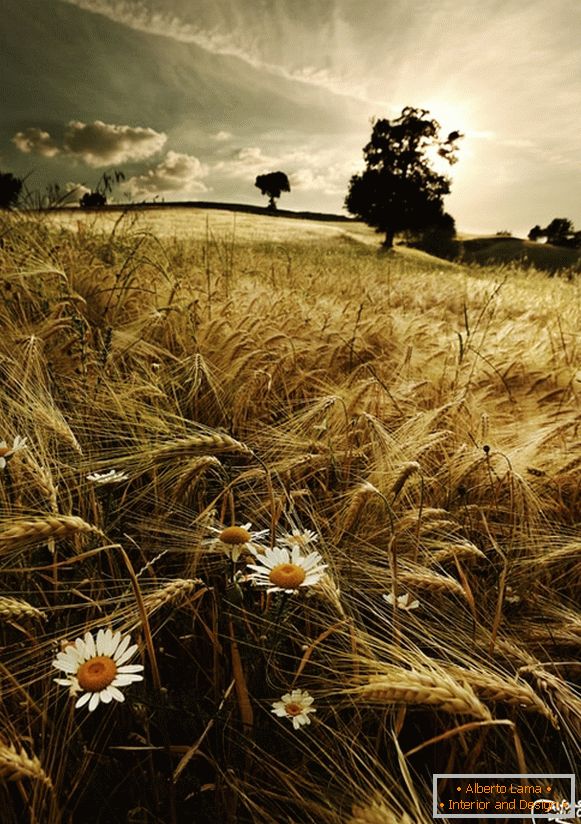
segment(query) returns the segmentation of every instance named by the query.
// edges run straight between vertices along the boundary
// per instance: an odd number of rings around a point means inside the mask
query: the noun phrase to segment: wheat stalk
[[[456,595],[466,598],[466,594],[460,583],[452,577],[440,575],[428,571],[424,572],[402,572],[398,573],[398,581],[407,587],[427,590],[434,593],[444,593]]]
[[[394,499],[395,499],[411,475],[416,472],[420,472],[421,470],[420,464],[416,461],[412,461],[404,464],[401,469],[398,476],[393,484],[391,491]]]
[[[557,719],[554,714],[526,682],[506,680],[489,672],[452,667],[446,669],[454,678],[466,683],[472,688],[478,697],[485,701],[495,703],[504,703],[522,708],[528,711],[535,711],[549,719],[554,726],[558,727]]]
[[[143,600],[145,608],[148,614],[158,609],[167,603],[171,603],[176,602],[188,596],[197,588],[204,583],[201,579],[176,579],[168,583],[159,589],[144,596]]]
[[[489,710],[480,702],[472,689],[467,685],[463,685],[441,672],[420,673],[416,670],[406,670],[399,668],[394,668],[383,675],[370,676],[368,682],[353,689],[350,693],[356,701],[364,703],[396,703],[410,705],[425,705],[452,714],[463,714],[483,720],[491,719]]]
[[[27,602],[6,596],[0,596],[0,618],[7,619],[15,619],[28,618],[42,620],[46,619],[46,614],[39,609],[33,606]]]
[[[201,474],[211,467],[218,468],[222,466],[221,462],[214,456],[202,456],[192,460],[178,478],[174,492],[174,497],[177,499],[187,492],[190,487],[197,479]]]
[[[425,553],[423,560],[429,565],[439,564],[443,565],[449,562],[457,560],[471,561],[486,558],[485,554],[475,546],[471,544],[450,544],[449,547]]]
[[[31,778],[39,781],[52,790],[53,786],[51,781],[42,768],[39,759],[35,756],[30,757],[22,747],[19,751],[14,745],[0,742],[0,778],[10,781],[17,781],[26,778]]]
[[[77,516],[55,515],[46,515],[42,518],[26,519],[17,519],[10,521],[10,525],[0,531],[0,550],[22,544],[37,542],[48,539],[64,538],[69,535],[79,533],[101,533],[98,529]]]
[[[248,446],[233,438],[223,433],[212,433],[210,434],[198,434],[166,443],[154,449],[153,453],[153,457],[158,460],[163,460],[171,458],[178,458],[189,455],[192,449],[203,447],[207,449],[212,449],[216,451],[236,451],[248,455],[253,455],[252,451]]]

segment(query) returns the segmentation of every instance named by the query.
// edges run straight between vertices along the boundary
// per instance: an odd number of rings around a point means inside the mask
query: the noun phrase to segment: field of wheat
[[[433,773],[572,773],[579,762],[581,731],[581,616],[580,283],[531,271],[465,268],[401,249],[383,255],[366,228],[257,217],[193,216],[178,228],[169,216],[110,215],[106,220],[5,215],[0,218],[0,594],[1,664],[0,806],[4,824],[117,824],[207,824],[426,824],[431,821]]]

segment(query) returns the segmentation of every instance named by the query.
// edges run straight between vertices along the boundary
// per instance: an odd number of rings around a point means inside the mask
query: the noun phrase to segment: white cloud
[[[228,160],[219,161],[212,166],[213,171],[230,177],[241,178],[247,178],[252,175],[262,173],[279,170],[280,162],[275,158],[264,154],[259,147],[246,147],[233,150]]]
[[[234,136],[230,132],[222,130],[218,132],[213,136],[216,141],[220,142],[224,142],[230,140]]]
[[[256,146],[246,147],[234,150],[228,159],[214,163],[211,168],[212,173],[229,178],[252,180],[256,175],[280,170],[288,175],[292,191],[303,192],[314,192],[325,195],[343,197],[346,192],[350,177],[361,165],[355,153],[351,154],[339,145],[331,149],[308,146],[290,149],[281,149],[275,154],[266,153]]]
[[[158,152],[166,142],[168,136],[148,127],[132,127],[128,125],[108,124],[96,119],[93,123],[86,124],[80,121],[71,121],[66,128],[63,141],[64,151],[82,160],[92,167],[99,167],[147,159]]]
[[[12,141],[21,152],[28,154],[37,154],[46,157],[52,157],[59,154],[60,150],[48,132],[36,127],[30,127],[22,131],[17,133],[13,136]]]
[[[70,196],[70,200],[74,202],[78,201],[86,194],[90,193],[91,189],[84,184],[70,181],[65,184],[65,190]]]
[[[143,174],[132,177],[123,184],[123,188],[134,197],[146,197],[158,195],[164,195],[191,194],[208,190],[202,179],[207,173],[206,169],[197,158],[191,155],[169,151],[164,159],[154,167]]]

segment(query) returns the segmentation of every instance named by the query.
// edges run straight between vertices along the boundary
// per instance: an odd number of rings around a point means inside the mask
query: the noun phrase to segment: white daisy
[[[314,701],[313,697],[306,691],[297,689],[282,696],[281,700],[273,703],[271,712],[280,717],[286,717],[292,720],[294,730],[298,729],[303,725],[307,725],[312,722],[308,714],[317,711],[312,705]]]
[[[418,600],[414,599],[409,593],[406,593],[397,597],[397,608],[406,611],[412,610],[418,608],[420,604]],[[388,594],[383,594],[382,597],[386,602],[392,606],[394,605],[393,592]]]
[[[318,552],[314,551],[303,557],[299,548],[295,547],[289,552],[288,548],[278,547],[265,550],[265,554],[256,557],[257,564],[248,564],[248,568],[254,570],[247,578],[257,585],[268,587],[268,592],[279,591],[290,593],[297,591],[301,587],[309,587],[319,583],[328,564],[321,564],[322,557]]]
[[[112,469],[109,471],[100,473],[98,472],[86,475],[87,480],[91,481],[99,485],[103,485],[122,482],[123,481],[128,480],[128,475],[122,472]]]
[[[240,526],[210,527],[210,531],[216,534],[216,537],[204,542],[209,544],[214,548],[224,553],[230,557],[233,562],[237,562],[240,556],[244,551],[248,551],[255,555],[259,552],[265,551],[263,547],[255,542],[261,540],[269,534],[269,529],[255,531],[251,531],[252,522],[248,522]]]
[[[141,665],[125,663],[137,652],[137,645],[130,646],[130,635],[122,636],[120,632],[113,634],[111,629],[99,629],[95,640],[90,632],[86,632],[83,638],[77,638],[73,645],[68,645],[64,651],[59,652],[52,663],[53,667],[66,673],[66,678],[53,679],[58,685],[68,686],[71,695],[83,692],[76,702],[75,708],[88,704],[89,711],[94,711],[100,702],[109,703],[114,699],[121,702],[125,700],[120,688],[144,679],[142,675],[137,674],[145,668]]]
[[[0,441],[0,469],[5,469],[8,460],[17,452],[27,448],[27,438],[17,435],[14,439],[11,448],[5,440]]]
[[[278,540],[280,544],[289,548],[297,547],[301,550],[309,544],[317,542],[318,538],[317,534],[312,530],[302,530],[304,531],[294,530],[290,533],[283,533]]]

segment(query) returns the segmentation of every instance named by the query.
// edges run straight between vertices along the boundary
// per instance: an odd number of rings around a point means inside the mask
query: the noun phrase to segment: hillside
[[[492,236],[488,237],[466,239],[462,242],[463,248],[463,258],[466,262],[492,266],[514,262],[526,266],[534,266],[535,268],[552,272],[568,268],[581,269],[581,250],[555,246],[548,244],[537,243],[524,239],[509,237]]]

